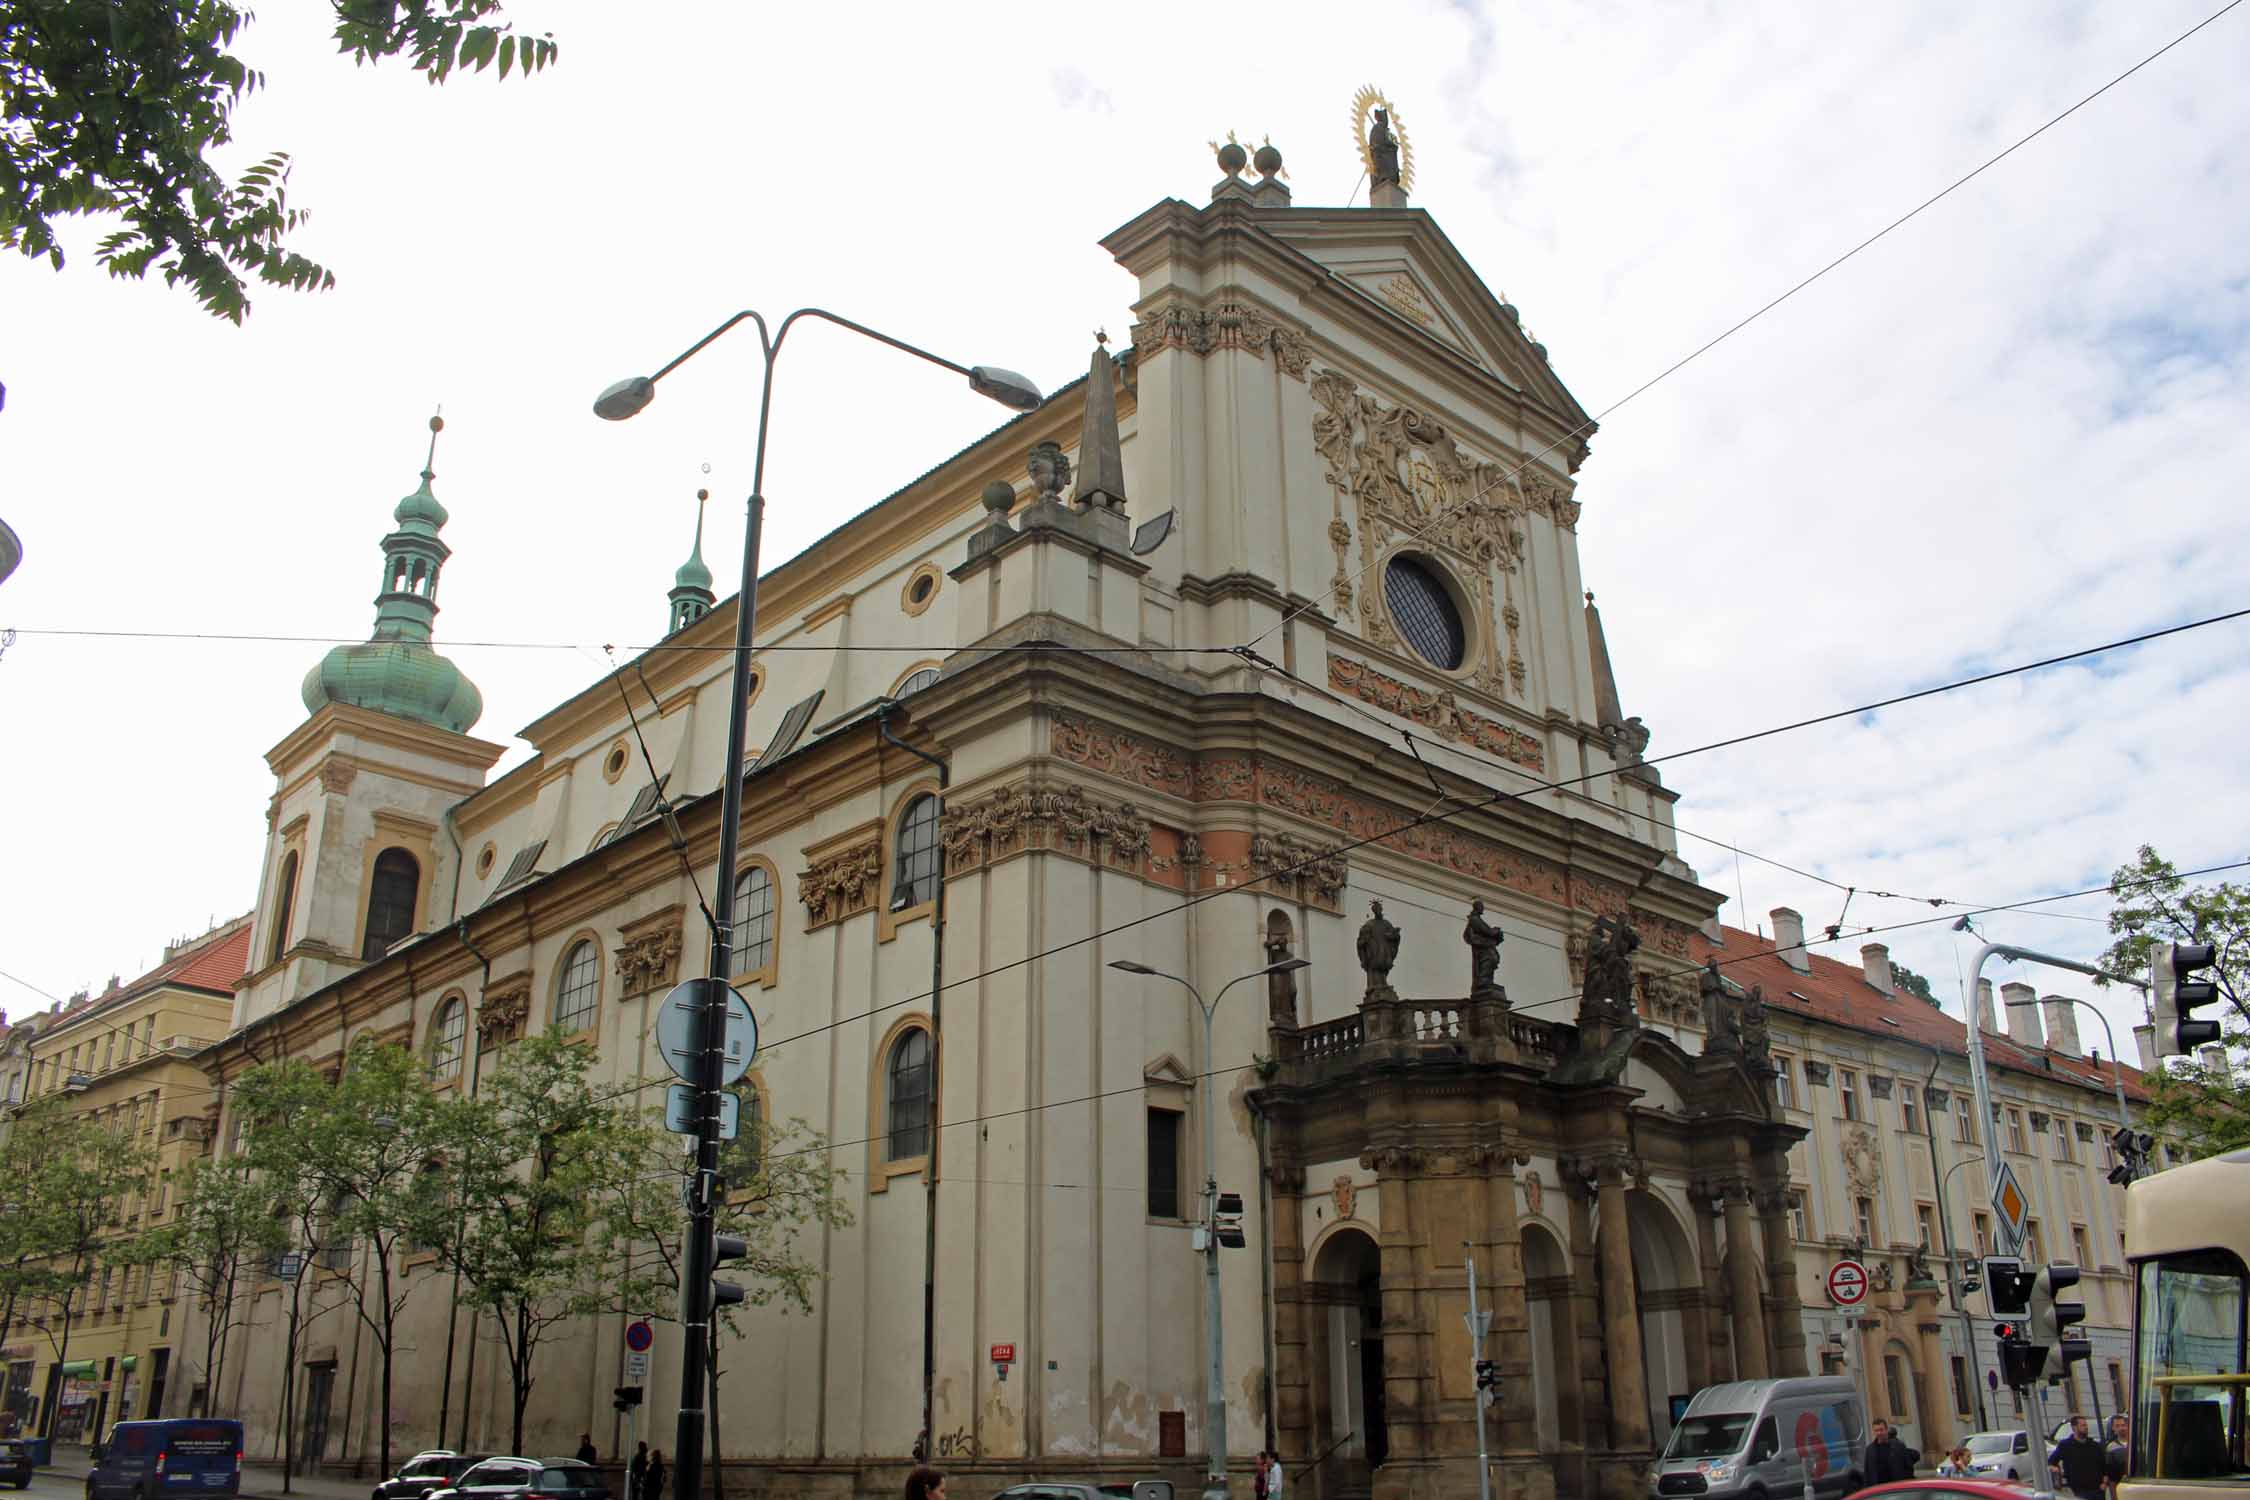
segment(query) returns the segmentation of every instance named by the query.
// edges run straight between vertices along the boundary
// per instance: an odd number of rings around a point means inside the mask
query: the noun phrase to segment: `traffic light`
[[[1990,1308],[1996,1314],[2022,1314],[2028,1310],[2036,1274],[2023,1270],[2020,1258],[1995,1256],[1985,1259],[1985,1272]]]
[[[2012,1388],[2022,1389],[2033,1385],[2044,1370],[2048,1353],[2045,1347],[2026,1342],[2021,1335],[2021,1324],[2003,1324],[1999,1350],[2002,1382]]]
[[[1244,1204],[1240,1193],[1221,1192],[1216,1195],[1213,1230],[1218,1243],[1222,1248],[1245,1248],[1246,1238],[1242,1224]]]
[[[639,1385],[615,1387],[613,1406],[618,1412],[625,1412],[640,1405],[643,1399],[643,1388]]]
[[[738,1260],[747,1257],[748,1245],[743,1237],[721,1234],[714,1236],[713,1264],[714,1278],[711,1284],[711,1307],[714,1312],[718,1307],[744,1302],[746,1293],[742,1287],[734,1283],[716,1279],[716,1268],[728,1260]]]
[[[1476,1387],[1481,1392],[1488,1391],[1497,1393],[1501,1384],[1501,1377],[1497,1360],[1480,1359],[1475,1362]]]
[[[2091,1341],[2073,1331],[2073,1326],[2083,1322],[2087,1310],[2082,1302],[2062,1300],[2062,1295],[2081,1280],[2081,1272],[2077,1266],[2065,1263],[2048,1265],[2038,1276],[2032,1295],[2029,1318],[2031,1343],[2055,1349],[2065,1370],[2071,1361],[2091,1359]]]
[[[2149,1160],[2154,1148],[2153,1137],[2146,1133],[2136,1132],[2124,1125],[2111,1133],[2110,1142],[2116,1161],[2108,1173],[2108,1182],[2117,1185],[2127,1185],[2147,1174]]]
[[[2217,986],[2212,980],[2195,977],[2197,971],[2211,967],[2216,960],[2216,948],[2210,943],[2160,944],[2151,959],[2152,1011],[2158,1056],[2192,1056],[2197,1047],[2219,1040],[2221,1027],[2216,1020],[2193,1020],[2194,1010],[2217,999]]]

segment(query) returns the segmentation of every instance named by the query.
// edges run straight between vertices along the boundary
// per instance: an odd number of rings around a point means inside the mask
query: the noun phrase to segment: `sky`
[[[327,294],[260,293],[243,328],[209,318],[185,291],[107,278],[80,223],[67,270],[0,260],[0,508],[28,555],[0,592],[0,780],[8,807],[0,899],[0,1005],[16,1014],[159,961],[165,943],[243,910],[255,895],[272,745],[304,718],[297,684],[330,641],[366,637],[390,507],[417,483],[431,411],[444,408],[435,489],[452,513],[439,636],[537,647],[444,646],[485,692],[480,735],[504,742],[606,668],[602,649],[652,643],[707,485],[707,557],[731,580],[749,471],[758,361],[747,339],[716,345],[630,425],[593,419],[593,394],[663,361],[738,308],[820,304],[970,362],[1013,366],[1051,390],[1083,372],[1093,330],[1129,328],[1133,283],[1096,241],[1164,196],[1205,202],[1225,132],[1280,146],[1298,204],[1342,204],[1359,191],[1349,104],[1367,82],[1395,100],[1417,161],[1415,199],[1550,349],[1555,370],[1603,421],[1580,479],[1583,574],[1599,597],[1625,708],[1653,728],[1652,757],[2242,606],[2243,477],[2250,469],[2250,7],[2223,18],[1644,394],[1619,398],[2217,9],[2221,0],[1853,7],[1572,4],[1055,7],[570,5],[517,0],[509,15],[560,40],[560,62],[538,77],[425,83],[399,64],[360,70],[334,52],[319,5],[261,6],[240,47],[269,83],[239,108],[228,169],[286,148],[304,249],[338,276]],[[1919,897],[1994,904],[2096,886],[2146,842],[2188,869],[2250,858],[2241,764],[2249,620],[1665,765],[1685,831],[1680,849],[1742,927],[1787,904],[1818,928],[1925,921],[1881,937],[1954,1008],[1971,941]],[[1003,414],[938,373],[812,326],[792,338],[775,399],[767,483],[769,567],[996,424]],[[1988,937],[2086,958],[2106,943],[2099,896],[1980,922]],[[279,635],[315,641],[131,640],[33,630]],[[1988,975],[2095,998],[2076,978],[1998,965]],[[2116,990],[2098,998],[2124,1032],[2139,1006]]]

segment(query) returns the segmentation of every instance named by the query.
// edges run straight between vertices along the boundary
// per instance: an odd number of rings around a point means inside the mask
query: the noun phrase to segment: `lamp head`
[[[653,399],[655,385],[649,377],[635,376],[613,383],[598,396],[593,407],[595,414],[605,420],[620,421],[631,418],[647,407]]]
[[[1110,961],[1107,966],[1118,971],[1145,976],[1154,976],[1159,972],[1145,965],[1131,960],[1118,959]]]
[[[1290,973],[1311,967],[1311,960],[1302,957],[1292,956],[1266,966],[1258,972],[1265,974]]]
[[[1019,412],[1027,412],[1039,408],[1044,399],[1037,386],[1021,374],[1004,368],[979,365],[969,371],[969,384],[973,390]]]

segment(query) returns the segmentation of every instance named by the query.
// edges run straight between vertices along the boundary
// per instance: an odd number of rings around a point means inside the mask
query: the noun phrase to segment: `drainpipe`
[[[925,1190],[925,1229],[922,1328],[922,1395],[921,1460],[928,1463],[934,1455],[935,1289],[938,1225],[939,1141],[939,1112],[934,1109]],[[930,1008],[931,1022],[931,1068],[933,1100],[942,1077],[942,962],[946,904],[945,854],[941,837],[938,876],[933,904]],[[933,766],[939,779],[938,808],[941,826],[950,779],[948,761],[901,740],[890,731],[888,716],[896,703],[887,701],[877,707],[876,725],[880,739]]]
[[[1261,1311],[1265,1406],[1264,1423],[1264,1449],[1278,1453],[1276,1352],[1274,1333],[1274,1300],[1272,1223],[1273,1211],[1268,1151],[1268,1120],[1251,1095],[1246,1095],[1258,1156],[1259,1195],[1260,1263],[1262,1290]]]
[[[449,1417],[453,1365],[459,1326],[458,1303],[460,1272],[457,1258],[453,1271],[443,1378],[441,1385],[441,1406],[437,1437],[441,1447]],[[457,939],[482,965],[478,1010],[480,1015],[485,992],[489,985],[491,960],[470,938],[466,919],[455,918],[454,928]],[[463,1046],[469,1050],[468,1095],[473,1098],[476,1092],[482,1050],[465,1015]],[[458,1451],[468,1451],[469,1382],[474,1380],[474,1342],[472,1336],[464,1385],[461,1437]]]
[[[463,848],[458,836],[455,815],[457,811],[468,799],[464,799],[448,806],[441,815],[441,823],[454,852],[452,888],[449,904],[449,920],[459,922],[458,905],[462,866],[464,861]],[[442,1425],[439,1433],[442,1439]]]
[[[1948,1297],[1962,1324],[1962,1340],[1970,1375],[1969,1383],[1980,1430],[1987,1430],[1985,1395],[1974,1329],[1960,1289],[1960,1278],[1950,1226],[1950,1214],[1944,1191],[1944,1178],[1940,1170],[1935,1131],[1935,1112],[1929,1107],[1929,1093],[1943,1060],[1943,1052],[1932,1046],[1932,1065],[1925,1082],[1921,1110],[1937,1201],[1936,1207],[1946,1261]],[[1979,1023],[1977,1016],[1970,1016],[1971,1027]],[[1934,1381],[1939,1373],[1932,1371],[1928,1377]]]

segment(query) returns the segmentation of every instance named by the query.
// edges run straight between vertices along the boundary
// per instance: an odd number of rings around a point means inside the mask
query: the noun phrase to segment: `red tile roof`
[[[1724,943],[1714,944],[1699,931],[1691,943],[1691,955],[1698,964],[1717,957],[1723,974],[1741,987],[1761,986],[1765,1001],[1777,1014],[1805,1016],[1879,1038],[1902,1040],[1966,1057],[1967,1033],[1963,1023],[1908,992],[1886,995],[1867,982],[1863,968],[1808,952],[1811,970],[1804,974],[1791,967],[1769,940],[1731,927],[1721,927]],[[2145,1101],[2148,1097],[2139,1069],[2105,1058],[2098,1068],[2090,1059],[2047,1048],[2031,1049],[2009,1037],[1986,1032],[1982,1042],[1987,1066],[2100,1090],[2104,1097],[2111,1095],[2113,1071],[2121,1071],[2127,1098]]]
[[[180,950],[153,969],[131,981],[71,1004],[50,1020],[49,1025],[69,1023],[169,984],[229,994],[247,969],[252,925],[247,915]]]

